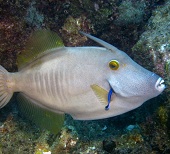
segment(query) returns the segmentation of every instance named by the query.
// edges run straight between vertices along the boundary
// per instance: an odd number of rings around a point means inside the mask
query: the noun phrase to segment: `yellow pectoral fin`
[[[108,91],[107,91],[101,87],[95,84],[93,85],[91,85],[91,87],[93,91],[101,103],[105,104],[106,106],[108,103],[107,97],[108,95]]]

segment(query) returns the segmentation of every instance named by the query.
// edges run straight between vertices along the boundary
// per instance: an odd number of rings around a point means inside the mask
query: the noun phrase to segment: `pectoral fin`
[[[91,85],[91,87],[93,91],[99,100],[102,104],[107,105],[108,103],[108,91],[107,91],[101,87],[95,84],[93,85]]]
[[[44,128],[50,131],[51,133],[56,134],[60,131],[62,126],[63,126],[64,120],[64,114],[59,114],[48,110],[37,105],[36,106],[36,101],[21,93],[17,96],[18,105],[19,109],[24,116],[35,123],[36,124],[41,128],[44,129]]]

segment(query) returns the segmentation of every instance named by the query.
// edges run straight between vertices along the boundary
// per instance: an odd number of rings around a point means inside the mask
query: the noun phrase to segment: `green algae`
[[[38,134],[36,136],[36,132],[35,130],[33,134],[33,129],[30,128],[29,125],[20,121],[18,120],[20,119],[7,119],[4,124],[3,130],[2,132],[2,128],[0,132],[0,137],[1,149],[2,153],[22,153],[24,154],[29,153],[33,153],[34,150],[32,149],[34,148],[33,144],[35,143],[35,139]],[[25,130],[24,131],[23,127],[28,127],[26,128],[30,131],[29,132]],[[22,128],[20,128],[21,126]]]
[[[169,119],[168,113],[169,111],[166,106],[160,106],[157,111],[158,117],[160,121],[160,122],[164,128],[165,127],[167,126],[168,117]]]
[[[43,131],[39,137],[36,141],[34,152],[34,154],[43,154],[43,152],[49,152],[50,151],[50,147],[48,143],[47,142],[48,138],[50,133],[47,131]]]

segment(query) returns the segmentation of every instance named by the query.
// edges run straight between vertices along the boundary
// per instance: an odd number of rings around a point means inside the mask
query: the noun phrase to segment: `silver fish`
[[[0,106],[1,108],[7,104],[14,92],[20,92],[20,99],[18,99],[21,104],[26,100],[46,110],[54,112],[62,115],[65,113],[70,114],[74,119],[83,120],[89,120],[107,118],[122,114],[141,106],[146,101],[160,94],[165,88],[164,80],[156,74],[145,69],[132,60],[127,54],[113,46],[97,38],[83,32],[80,33],[97,42],[105,47],[65,47],[62,45],[55,45],[58,37],[56,34],[52,34],[53,38],[51,39],[51,32],[47,30],[40,30],[36,36],[30,38],[28,50],[33,50],[29,53],[37,52],[39,55],[32,60],[31,54],[27,55],[28,59],[20,68],[18,73],[8,73],[1,65],[0,70]],[[105,110],[106,105],[109,105],[109,109]],[[113,92],[108,96],[110,89]],[[22,56],[19,58],[24,61]],[[40,53],[42,49],[44,53]],[[53,41],[54,39],[54,43],[50,43]]]

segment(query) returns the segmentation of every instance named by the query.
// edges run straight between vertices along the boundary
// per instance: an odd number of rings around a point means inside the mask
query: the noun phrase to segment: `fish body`
[[[15,86],[14,91],[21,92],[40,103],[38,105],[60,113],[61,112],[67,113],[71,115],[76,119],[97,119],[103,116],[101,112],[109,114],[104,109],[105,104],[102,104],[98,99],[92,90],[91,85],[97,84],[104,88],[109,90],[109,86],[106,73],[110,71],[107,67],[108,60],[103,60],[102,56],[107,57],[110,61],[112,53],[107,51],[107,49],[98,47],[65,47],[61,49],[52,49],[55,50],[37,60],[32,63],[19,72],[13,74],[13,79],[15,79]],[[42,63],[38,66],[37,63]],[[88,71],[92,69],[94,71]]]
[[[21,92],[33,99],[39,102],[38,105],[47,108],[56,112],[62,112],[70,114],[75,119],[84,119],[82,120],[89,119],[87,120],[104,118],[117,115],[122,113],[124,109],[118,110],[115,103],[111,103],[111,108],[107,113],[104,108],[106,104],[100,102],[92,90],[91,85],[98,85],[107,91],[109,91],[110,86],[109,83],[109,73],[110,75],[114,72],[110,72],[110,68],[108,67],[108,63],[113,57],[113,53],[104,48],[96,47],[65,47],[61,49],[52,49],[57,50],[48,54],[44,56],[30,64],[18,73],[13,73],[13,78],[15,81],[15,86],[14,91]],[[102,58],[105,57],[105,60]],[[36,65],[40,63],[40,65]],[[131,108],[128,109],[131,110]]]
[[[50,111],[61,114],[66,113],[71,115],[74,119],[83,120],[90,120],[106,118],[122,114],[138,107],[148,100],[159,95],[164,90],[165,86],[163,82],[163,79],[154,73],[142,67],[132,60],[127,54],[113,46],[101,40],[82,32],[85,35],[103,45],[105,47],[60,47],[47,50],[46,53],[40,56],[22,68],[19,72],[13,73],[8,73],[4,68],[0,67],[0,76],[3,83],[1,90],[1,97],[4,96],[0,102],[2,108],[9,100],[12,96],[13,92],[20,92],[25,97],[29,99],[34,103],[39,106]],[[111,88],[113,92],[110,97],[110,106],[108,110],[104,110],[107,103],[107,95]],[[119,66],[116,69],[110,65],[111,61],[113,61]]]

